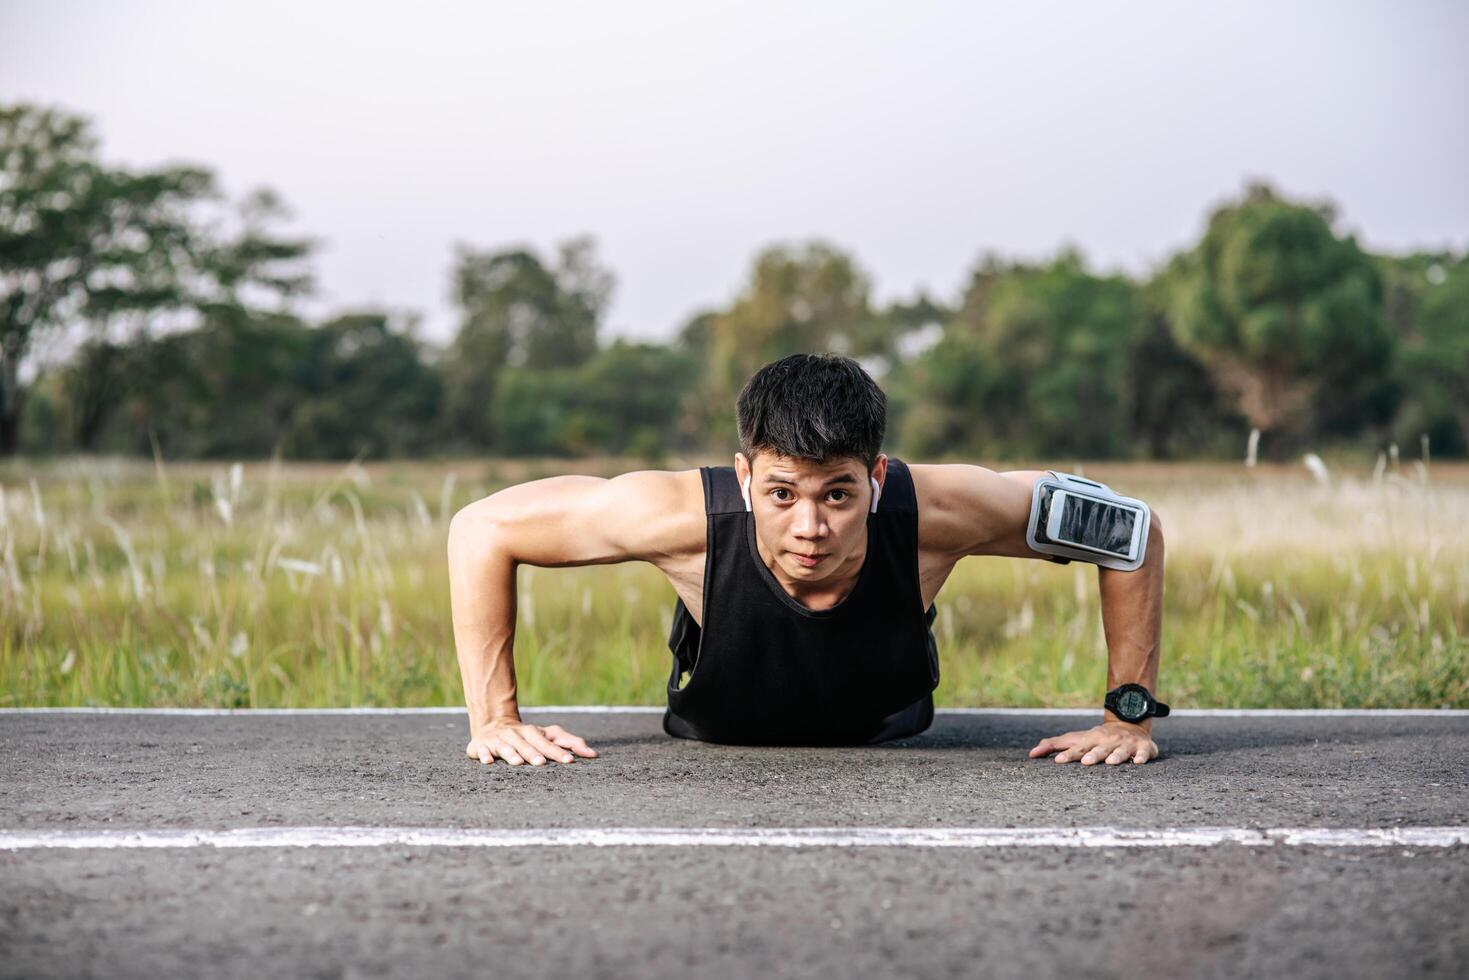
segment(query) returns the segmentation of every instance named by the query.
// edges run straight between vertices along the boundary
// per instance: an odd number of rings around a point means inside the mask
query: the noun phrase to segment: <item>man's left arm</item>
[[[963,556],[984,555],[1045,559],[1049,557],[1029,547],[1026,536],[1035,481],[1048,472],[1039,470],[998,472],[969,464],[910,464],[919,500],[920,547],[949,555],[956,561]],[[1107,691],[1127,682],[1142,684],[1155,694],[1160,652],[1164,559],[1163,524],[1152,511],[1145,560],[1135,571],[1124,571],[1098,566],[1103,627],[1108,648]],[[1158,747],[1151,737],[1151,717],[1138,724],[1125,722],[1105,708],[1101,725],[1044,739],[1029,751],[1032,759],[1058,752],[1056,762],[1080,760],[1087,765],[1102,761],[1115,765],[1130,759],[1138,765],[1158,756]]]
[[[1160,652],[1165,551],[1161,522],[1152,512],[1144,564],[1130,572],[1098,566],[1102,619],[1108,654],[1107,691],[1128,683],[1141,684],[1156,695]],[[1029,753],[1032,758],[1059,751],[1054,761],[1064,763],[1079,759],[1086,766],[1102,761],[1113,765],[1129,760],[1141,764],[1159,755],[1157,745],[1151,738],[1152,717],[1135,724],[1121,720],[1110,709],[1103,709],[1103,722],[1096,727],[1041,740]]]

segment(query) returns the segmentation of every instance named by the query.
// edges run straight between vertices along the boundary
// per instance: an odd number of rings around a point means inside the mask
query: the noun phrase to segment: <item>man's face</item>
[[[763,548],[792,579],[817,582],[836,573],[863,543],[863,533],[873,493],[868,474],[859,458],[846,457],[823,464],[757,452],[752,464],[742,453],[736,453],[736,477],[742,484],[747,476],[751,477],[749,493],[757,534]],[[870,476],[882,484],[885,479],[887,457],[880,454]],[[809,555],[822,556],[813,563],[800,560]]]

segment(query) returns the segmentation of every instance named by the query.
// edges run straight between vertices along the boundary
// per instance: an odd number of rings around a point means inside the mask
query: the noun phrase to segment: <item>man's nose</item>
[[[793,533],[800,537],[820,538],[826,534],[826,526],[823,513],[815,503],[798,506],[795,520],[792,529]]]

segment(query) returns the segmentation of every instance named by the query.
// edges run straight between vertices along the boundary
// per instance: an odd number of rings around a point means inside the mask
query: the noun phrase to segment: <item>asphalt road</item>
[[[673,740],[662,733],[658,714],[527,713],[528,721],[563,724],[602,754],[569,766],[486,766],[462,756],[467,734],[462,714],[200,716],[0,712],[0,976],[757,976],[1283,976],[1302,977],[1463,976],[1469,969],[1469,845],[1167,844],[1175,828],[1400,830],[1469,827],[1469,714],[1255,717],[1174,716],[1154,722],[1161,757],[1143,766],[1065,765],[1026,756],[1038,739],[1094,723],[1090,716],[942,713],[925,736],[868,748],[746,748]],[[510,846],[33,846],[38,836],[96,831],[271,831],[321,827],[458,828],[473,832],[651,828],[929,828],[1093,828],[1156,832],[1161,846],[782,846],[705,844]]]

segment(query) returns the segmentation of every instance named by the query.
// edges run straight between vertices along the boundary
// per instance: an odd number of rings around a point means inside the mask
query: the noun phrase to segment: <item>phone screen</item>
[[[1127,560],[1131,559],[1135,526],[1139,516],[1137,511],[1069,493],[1065,497],[1057,534],[1052,537],[1056,542],[1108,553]]]

